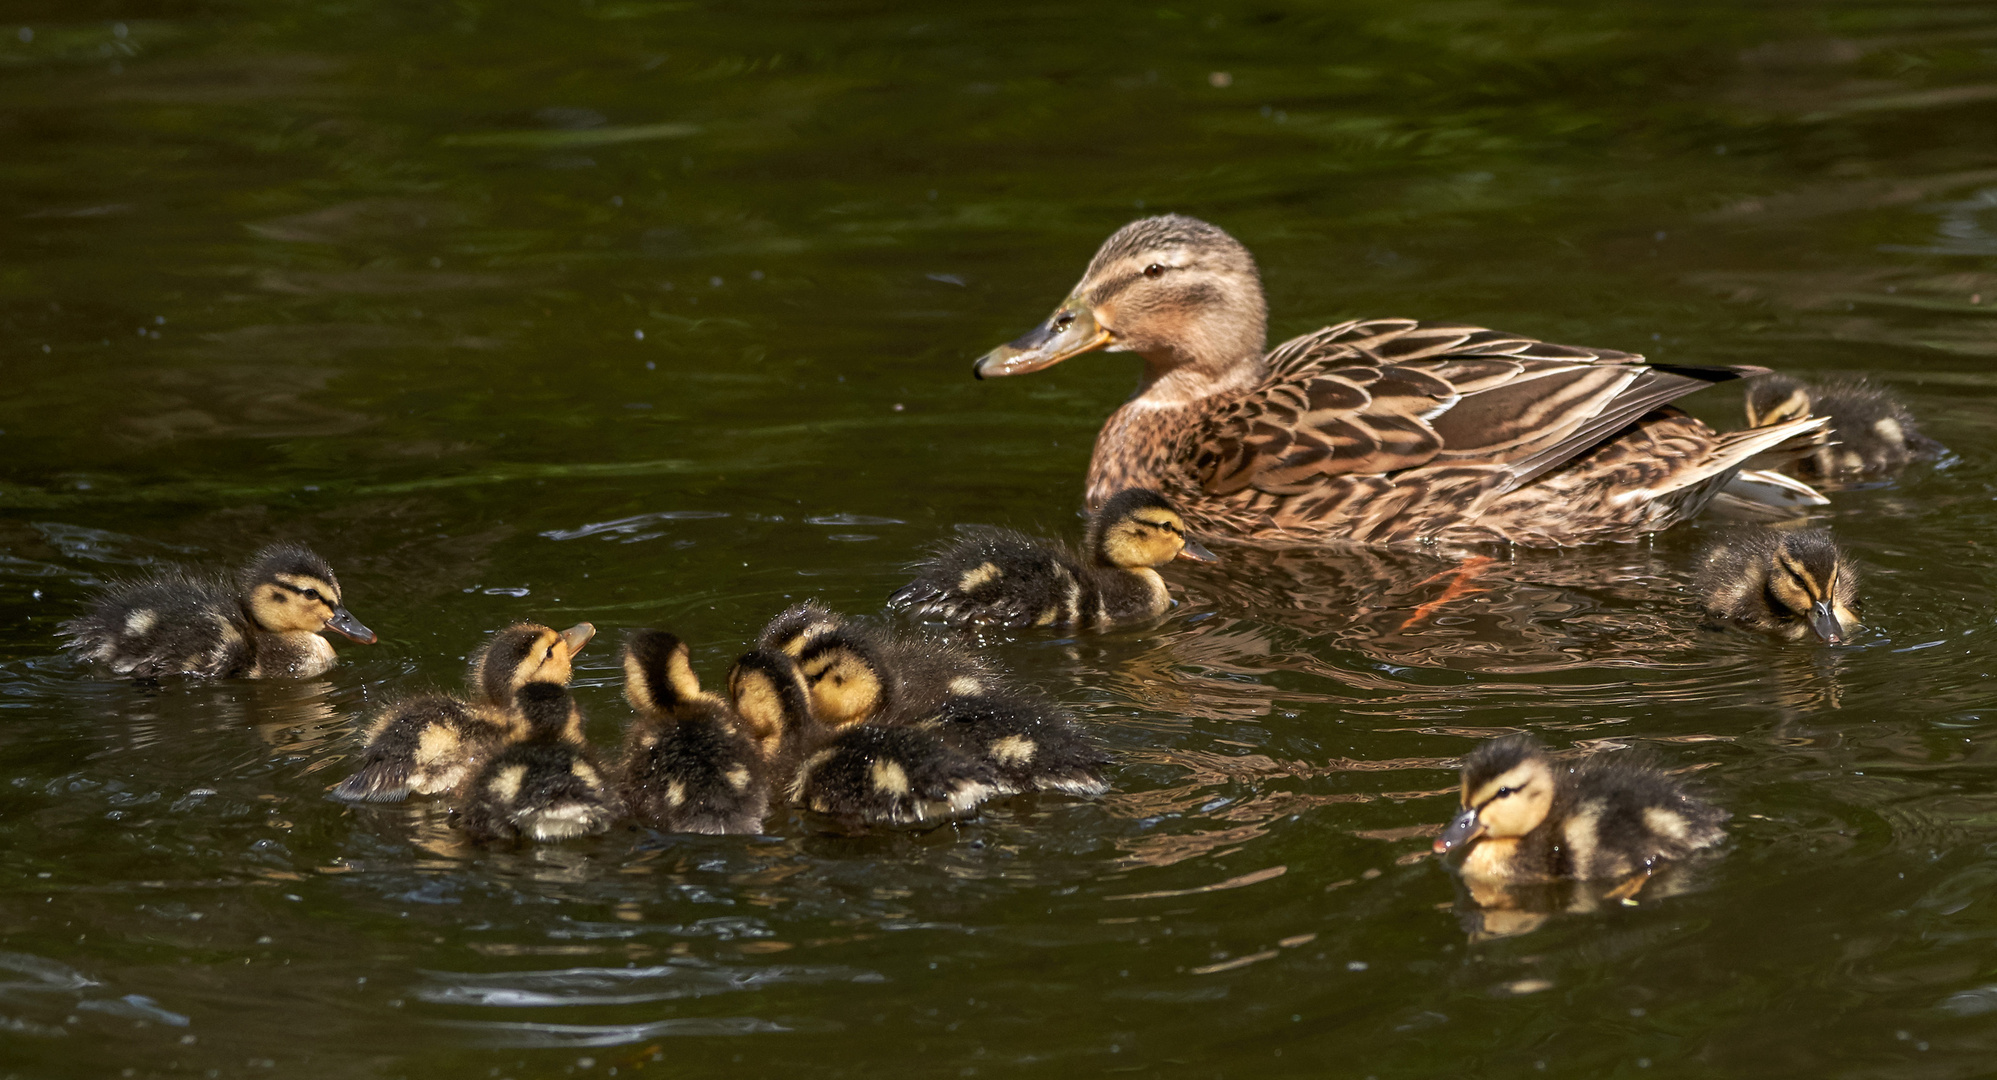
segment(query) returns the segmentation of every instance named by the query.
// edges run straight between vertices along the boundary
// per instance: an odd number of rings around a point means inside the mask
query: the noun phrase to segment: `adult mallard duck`
[[[1376,544],[1505,542],[1544,547],[1633,539],[1691,517],[1750,458],[1813,434],[1825,421],[1811,416],[1723,436],[1667,403],[1708,385],[1762,372],[1759,368],[1648,364],[1632,353],[1551,344],[1468,325],[1399,319],[1354,320],[1307,334],[1264,354],[1267,311],[1256,265],[1246,248],[1219,228],[1191,217],[1168,215],[1134,221],[1107,239],[1070,295],[1044,324],[977,361],[980,378],[1030,373],[1093,349],[1139,353],[1146,367],[1138,392],[1109,418],[1096,442],[1086,487],[1092,508],[1129,487],[1151,487],[1175,502],[1199,533],[1263,542]]]

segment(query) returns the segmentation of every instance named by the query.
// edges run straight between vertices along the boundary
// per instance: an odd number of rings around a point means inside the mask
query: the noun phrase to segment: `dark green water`
[[[0,1073],[24,1076],[982,1075],[1959,1077],[1987,1074],[1997,1042],[1997,624],[1997,438],[1997,4],[1242,3],[958,5],[0,0],[0,984]],[[1225,567],[1175,576],[1188,601],[1159,625],[1100,637],[995,641],[998,659],[1084,714],[1124,758],[1103,801],[1015,803],[931,833],[837,839],[788,821],[766,839],[617,836],[514,853],[459,849],[435,805],[354,810],[324,801],[369,710],[402,691],[450,682],[484,631],[518,618],[676,629],[712,680],[774,609],[804,595],[873,610],[920,551],[966,521],[1072,532],[1093,431],[1134,382],[1134,360],[1091,356],[1033,378],[974,384],[969,360],[1045,316],[1111,229],[1160,208],[1200,214],[1234,231],[1262,259],[1278,339],[1355,315],[1453,318],[1670,360],[1873,373],[1898,389],[1958,459],[1839,497],[1827,518],[1866,565],[1870,636],[1836,653],[1701,631],[1683,590],[1696,528],[1640,547],[1517,556],[1429,624],[1401,625],[1442,587],[1433,560],[1233,553]],[[1563,746],[1640,746],[1700,776],[1737,818],[1726,853],[1670,891],[1496,941],[1465,936],[1449,876],[1424,855],[1473,736],[1518,726]],[[133,686],[97,681],[54,654],[54,631],[99,582],[160,560],[229,561],[280,535],[318,545],[382,642],[307,683]],[[605,744],[623,716],[608,642],[587,654],[579,690]],[[1722,387],[1696,407],[1732,424],[1739,393]]]

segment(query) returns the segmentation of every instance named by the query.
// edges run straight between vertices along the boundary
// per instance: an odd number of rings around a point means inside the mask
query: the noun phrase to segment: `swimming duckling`
[[[530,682],[569,683],[573,658],[594,635],[594,627],[586,622],[559,632],[534,623],[516,624],[497,633],[472,655],[467,676],[472,693],[470,700],[439,693],[419,695],[390,706],[367,730],[361,768],[332,789],[333,797],[351,801],[396,802],[412,794],[432,795],[453,791],[500,745],[526,737],[526,723],[514,707],[518,689]]]
[[[341,605],[341,590],[331,568],[317,554],[297,544],[279,543],[263,548],[233,580],[169,570],[146,579],[114,583],[106,588],[89,613],[62,624],[70,649],[86,660],[104,663],[117,675],[143,679],[182,674],[210,678],[305,678],[320,675],[337,662],[333,647],[318,634],[328,629],[359,643],[373,644],[377,636]]]
[[[593,760],[582,734],[582,717],[565,686],[551,682],[530,682],[519,689],[516,701],[528,732],[525,738],[501,749],[484,763],[465,785],[456,823],[474,840],[558,840],[605,831],[616,817],[616,799]]]
[[[845,616],[831,611],[815,601],[805,601],[789,607],[772,619],[759,635],[757,649],[775,650],[796,657],[808,640],[843,625],[848,621]]]
[[[1172,598],[1156,567],[1176,559],[1204,562],[1218,561],[1207,549],[1186,537],[1184,522],[1173,504],[1154,491],[1134,487],[1115,494],[1091,519],[1082,555],[1056,542],[1007,529],[988,529],[943,550],[918,566],[919,577],[890,596],[890,607],[909,607],[914,614],[956,624],[990,624],[1008,627],[1103,628],[1117,622],[1153,618],[1167,610]]]
[[[836,730],[857,723],[899,724],[932,717],[947,697],[980,694],[995,684],[992,671],[979,656],[959,646],[914,635],[903,635],[869,625],[849,622],[807,638],[795,656],[807,684],[813,715]]]
[[[838,727],[813,714],[804,677],[794,660],[780,651],[761,648],[742,657],[730,672],[730,686],[736,711],[762,750],[781,794],[792,804],[826,816],[859,823],[914,824],[962,815],[1002,790],[991,766],[961,749],[934,724],[890,728],[853,720]]]
[[[1710,543],[1703,553],[1696,586],[1705,611],[1711,619],[1799,642],[1813,633],[1826,644],[1842,644],[1858,626],[1858,570],[1825,530],[1785,531],[1765,527],[1727,531]]]
[[[636,712],[627,730],[624,762],[618,788],[630,813],[641,822],[666,831],[711,834],[758,833],[769,809],[769,789],[762,755],[738,722],[733,709],[720,697],[703,690],[691,668],[686,645],[671,633],[642,629],[629,635],[624,646],[625,696]]]
[[[1485,742],[1469,755],[1462,769],[1461,812],[1432,844],[1437,854],[1468,847],[1459,869],[1467,882],[1498,884],[1617,879],[1652,869],[1660,861],[1681,858],[1721,840],[1729,813],[1691,796],[1682,783],[1650,765],[1600,754],[1569,763],[1556,762],[1529,736],[1517,735]]]
[[[1788,376],[1767,375],[1750,382],[1745,408],[1752,427],[1763,427],[1815,414],[1830,417],[1830,441],[1788,465],[1787,470],[1806,477],[1846,479],[1896,472],[1917,461],[1940,458],[1946,451],[1942,445],[1922,433],[1908,409],[1885,389],[1862,377],[1835,378],[1820,384],[1807,384]]]
[[[1088,737],[1068,712],[1014,690],[996,688],[972,695],[953,696],[945,701],[934,719],[915,726],[938,731],[951,744],[991,767],[998,794],[1012,794],[1033,791],[1055,791],[1082,797],[1101,796],[1110,787],[1102,771],[1114,759]]]

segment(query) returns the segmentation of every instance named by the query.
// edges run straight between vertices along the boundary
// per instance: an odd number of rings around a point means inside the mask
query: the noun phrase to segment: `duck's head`
[[[1746,393],[1746,412],[1749,426],[1761,427],[1809,416],[1812,412],[1811,390],[1799,380],[1783,375],[1767,374],[1749,380]]]
[[[1140,353],[1147,362],[1146,386],[1183,369],[1205,384],[1223,380],[1234,368],[1261,357],[1266,339],[1266,305],[1255,261],[1246,248],[1221,229],[1192,217],[1166,215],[1138,220],[1117,231],[1099,249],[1079,284],[1044,323],[1012,342],[991,351],[977,362],[973,371],[981,379],[1041,370],[1075,355],[1097,349]]]
[[[513,699],[515,707],[533,736],[561,738],[579,744],[582,740],[583,717],[566,686],[558,683],[538,681],[520,686]]]
[[[1434,852],[1445,853],[1484,837],[1502,839],[1522,837],[1545,821],[1554,800],[1556,778],[1553,763],[1541,746],[1525,735],[1515,735],[1483,743],[1466,760],[1462,770],[1461,811],[1433,843]]]
[[[1215,563],[1219,559],[1201,545],[1187,538],[1184,521],[1173,503],[1150,489],[1130,488],[1116,494],[1092,517],[1088,548],[1101,564],[1126,569],[1158,566],[1175,559]]]
[[[795,661],[785,653],[770,649],[759,649],[743,655],[730,671],[728,685],[734,709],[743,722],[744,730],[765,760],[775,759],[788,740],[794,740],[811,719],[807,688]]]
[[[807,688],[812,716],[833,729],[845,728],[891,709],[892,688],[887,675],[887,667],[874,640],[850,627],[841,627],[819,635],[806,642],[796,661]]]
[[[622,666],[625,673],[624,694],[631,706],[640,713],[673,713],[684,704],[699,700],[712,700],[714,696],[703,690],[691,666],[689,649],[683,641],[672,634],[657,630],[636,630],[627,635],[621,653]]]
[[[815,601],[806,601],[791,606],[772,619],[759,636],[758,648],[784,652],[793,658],[797,657],[810,639],[841,626],[845,621],[843,616],[829,610]]]
[[[330,566],[315,553],[301,545],[282,543],[264,547],[244,570],[239,581],[251,618],[264,630],[272,633],[333,631],[361,644],[374,644],[378,637],[341,605],[341,589]]]
[[[1856,616],[1858,572],[1826,530],[1784,532],[1756,568],[1764,577],[1760,595],[1778,621],[1792,625],[1803,624],[1826,644],[1842,644],[1860,624]],[[1797,637],[1803,636],[1800,628],[1794,632]]]
[[[500,707],[514,700],[517,690],[531,683],[542,682],[565,686],[572,678],[572,659],[593,637],[595,630],[592,624],[584,622],[559,632],[541,624],[527,623],[516,624],[498,632],[471,657],[468,681],[488,703]]]

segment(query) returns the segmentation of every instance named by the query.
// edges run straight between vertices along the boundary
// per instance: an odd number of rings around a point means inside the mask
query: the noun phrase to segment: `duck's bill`
[[[1433,851],[1439,854],[1448,852],[1470,842],[1482,833],[1483,827],[1475,808],[1465,808],[1445,829],[1433,844]]]
[[[1071,357],[1108,345],[1114,336],[1109,331],[1099,326],[1086,305],[1071,303],[1064,305],[1045,322],[1014,341],[991,351],[974,364],[974,376],[982,379],[1024,374],[1044,369]]]
[[[375,644],[378,636],[343,607],[338,607],[326,623],[327,628],[353,641],[363,644]]]
[[[558,633],[571,655],[579,653],[595,635],[596,629],[590,622],[582,622]]]
[[[1176,558],[1182,560],[1204,563],[1216,563],[1221,560],[1209,550],[1191,539],[1187,539]]]
[[[1848,631],[1838,618],[1830,604],[1826,602],[1820,602],[1812,606],[1809,619],[1810,625],[1815,634],[1826,644],[1837,645],[1845,642]]]

